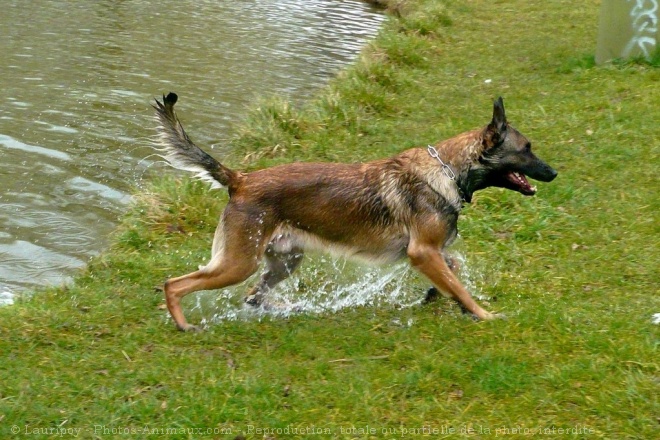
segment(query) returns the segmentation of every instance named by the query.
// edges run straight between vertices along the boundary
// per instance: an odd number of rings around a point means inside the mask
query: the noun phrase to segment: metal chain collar
[[[453,181],[456,179],[456,175],[449,165],[442,161],[437,150],[432,146],[428,144],[427,150],[430,156],[438,160],[441,164],[443,173],[451,180]]]

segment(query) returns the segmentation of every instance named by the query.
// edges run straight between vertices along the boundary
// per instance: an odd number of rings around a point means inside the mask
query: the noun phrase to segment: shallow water
[[[233,2],[179,0],[149,1],[85,0],[74,2],[59,0],[28,1],[5,1],[0,19],[0,51],[3,55],[0,84],[3,95],[0,110],[0,304],[12,302],[12,292],[29,287],[60,283],[102,249],[129,200],[128,192],[149,175],[140,161],[152,153],[146,140],[155,133],[150,99],[173,90],[181,96],[179,108],[187,128],[198,144],[222,146],[231,136],[231,124],[240,120],[254,97],[277,93],[299,101],[309,97],[342,67],[353,60],[367,39],[375,34],[384,16],[361,1],[320,0],[307,2],[293,0]]]

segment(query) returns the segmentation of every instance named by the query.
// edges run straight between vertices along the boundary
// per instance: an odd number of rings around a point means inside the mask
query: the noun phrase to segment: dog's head
[[[557,176],[557,172],[545,162],[533,154],[530,141],[516,129],[507,123],[502,97],[494,102],[493,117],[489,125],[485,128],[483,138],[483,151],[470,171],[468,186],[469,193],[492,186],[505,188],[517,191],[524,195],[530,196],[536,194],[536,188],[528,182],[527,177],[544,182],[550,182]]]

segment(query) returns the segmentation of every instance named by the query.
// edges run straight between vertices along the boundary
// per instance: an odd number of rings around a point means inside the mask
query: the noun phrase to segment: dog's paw
[[[189,324],[185,324],[185,326],[181,326],[177,325],[177,327],[180,331],[185,332],[198,333],[203,331],[204,330],[200,327],[195,325]]]
[[[489,321],[501,319],[506,320],[507,318],[508,317],[504,314],[500,313],[493,313],[487,312],[487,314],[480,318],[475,315],[473,315],[475,319],[476,320],[480,320]]]
[[[433,287],[432,287],[427,290],[427,291],[425,296],[422,302],[423,304],[427,304],[436,301],[441,295],[437,288]]]
[[[256,307],[259,307],[264,301],[264,295],[260,293],[254,293],[256,294],[251,294],[245,297],[244,302],[249,305]]]

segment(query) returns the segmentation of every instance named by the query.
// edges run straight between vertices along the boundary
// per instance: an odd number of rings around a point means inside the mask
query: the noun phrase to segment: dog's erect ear
[[[494,102],[493,117],[491,124],[496,130],[501,133],[506,130],[506,124],[507,124],[504,106],[502,97],[500,97]]]
[[[503,140],[506,130],[507,124],[504,106],[502,97],[500,97],[494,102],[493,113],[493,117],[487,128],[487,143],[486,147],[489,148],[499,144]]]

